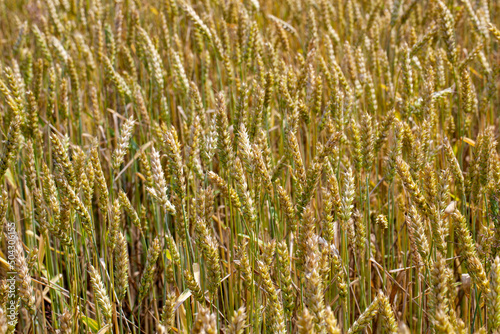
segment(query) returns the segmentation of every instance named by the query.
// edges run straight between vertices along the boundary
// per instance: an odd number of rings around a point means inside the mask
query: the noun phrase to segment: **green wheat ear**
[[[357,0],[166,0],[158,2],[142,0],[56,0],[32,1],[0,0],[0,263],[0,334],[18,332],[49,333],[293,333],[497,333],[500,329],[500,232],[499,76],[500,2],[484,0],[375,1]]]

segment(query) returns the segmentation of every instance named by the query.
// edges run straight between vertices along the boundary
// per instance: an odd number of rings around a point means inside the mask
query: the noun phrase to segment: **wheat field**
[[[491,0],[0,0],[0,333],[320,333],[500,333],[500,156],[498,152],[500,48],[500,2]]]

